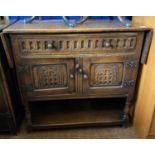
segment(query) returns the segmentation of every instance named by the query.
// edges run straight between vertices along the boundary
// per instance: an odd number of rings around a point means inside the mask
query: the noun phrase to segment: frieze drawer
[[[14,48],[18,48],[18,54],[22,56],[31,55],[52,54],[62,54],[71,52],[72,53],[76,53],[78,54],[80,52],[85,53],[89,52],[90,53],[96,52],[101,53],[116,53],[120,52],[131,53],[137,52],[137,51],[141,46],[143,37],[143,33],[139,32],[140,33],[129,32],[131,33],[127,33],[123,32],[125,33],[113,33],[91,34],[64,34],[54,35],[56,34],[50,35],[42,35],[38,34],[32,35],[12,35],[12,40],[16,41],[17,45],[19,45]]]

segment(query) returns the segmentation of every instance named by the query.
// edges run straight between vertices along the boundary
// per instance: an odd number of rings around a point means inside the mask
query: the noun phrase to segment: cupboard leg
[[[125,104],[124,110],[122,118],[123,122],[123,126],[126,127],[129,125],[129,110],[130,102],[127,98],[127,100]]]
[[[31,124],[31,115],[29,105],[29,104],[28,102],[25,106],[26,117],[27,131],[30,132],[32,131]]]
[[[14,121],[10,115],[8,118],[10,129],[11,129],[10,134],[15,135],[17,135],[17,130],[16,132],[17,128]]]

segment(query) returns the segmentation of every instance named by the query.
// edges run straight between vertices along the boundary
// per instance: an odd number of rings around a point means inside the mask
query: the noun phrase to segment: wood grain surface
[[[24,23],[23,21],[19,21],[16,23],[3,30],[3,32],[8,33],[34,33],[32,32],[39,33],[72,33],[93,32],[104,32],[108,30],[113,31],[128,31],[129,29],[132,31],[142,31],[147,30],[149,29],[145,26],[137,24],[130,26],[132,27],[127,27],[123,26],[120,22],[116,21],[111,21],[93,20],[89,20],[84,23],[73,28],[68,28],[68,26],[61,20],[50,20],[48,21],[33,21],[33,23],[32,24]]]
[[[154,119],[155,115],[154,116],[155,98],[155,54],[155,36],[154,34],[153,38],[146,65],[143,65],[141,70],[141,74],[139,76],[140,81],[139,84],[137,91],[138,93],[136,104],[135,114],[134,121],[134,127],[135,127],[138,134],[143,138],[149,137],[150,136],[154,136],[155,138],[155,123]],[[144,24],[154,29],[153,30],[154,32],[155,28],[155,17],[152,16],[148,17],[143,16],[141,17],[133,17],[133,23]]]

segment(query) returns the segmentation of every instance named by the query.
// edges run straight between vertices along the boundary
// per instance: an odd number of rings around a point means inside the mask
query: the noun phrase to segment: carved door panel
[[[118,56],[118,57],[109,56],[105,57],[87,58],[83,60],[83,84],[84,89],[83,92],[85,93],[97,95],[111,95],[128,94],[128,95],[133,91],[136,80],[138,67],[138,61],[136,60],[129,60]]]
[[[53,58],[49,58],[51,59],[24,59],[22,60],[22,64],[17,66],[17,70],[19,77],[20,84],[22,91],[27,92],[29,99],[40,99],[53,96],[60,95],[65,95],[74,93],[75,85],[74,63],[74,59],[69,59],[57,58],[59,59]]]

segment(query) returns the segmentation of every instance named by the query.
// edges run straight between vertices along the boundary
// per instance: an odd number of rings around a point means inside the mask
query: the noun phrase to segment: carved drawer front
[[[27,92],[28,95],[31,99],[36,98],[40,98],[46,96],[53,96],[58,95],[69,94],[74,93],[75,82],[74,65],[74,59],[36,59],[38,60],[32,59],[34,60],[31,59],[27,60],[23,60],[25,64],[26,65],[19,65],[17,70],[20,78],[20,85],[22,90]]]
[[[111,58],[96,58],[84,59],[83,68],[83,78],[84,88],[84,92],[92,94],[100,94],[100,93],[104,95],[105,94],[111,95],[112,94],[127,94],[131,91],[133,91],[135,85],[137,73],[138,65],[138,61],[136,60],[128,60],[124,61],[121,57],[119,58],[118,56],[117,61],[115,57]]]
[[[141,46],[143,38],[143,33],[131,32],[132,33],[119,32],[121,33],[117,33],[89,34],[74,34],[44,35],[37,34],[29,35],[12,35],[12,40],[16,42],[18,46],[14,47],[16,53],[16,48],[19,48],[19,53],[17,54],[24,56],[30,55],[51,54],[58,54],[70,52],[78,53],[79,52],[93,52],[108,53],[127,52],[131,53],[132,52],[137,52],[137,49]]]

